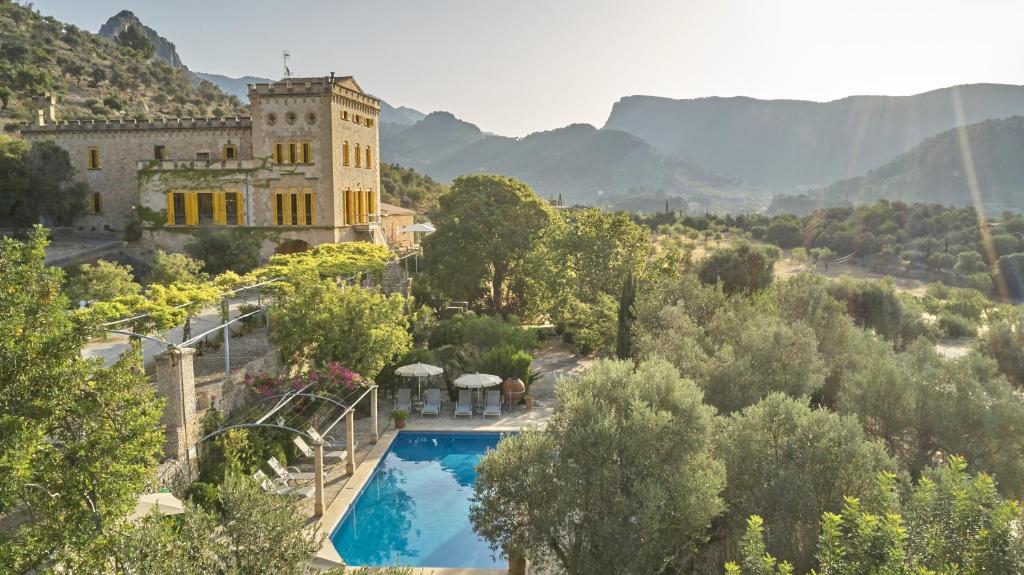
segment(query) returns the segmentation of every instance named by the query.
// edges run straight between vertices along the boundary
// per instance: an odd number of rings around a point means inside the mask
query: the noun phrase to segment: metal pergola
[[[378,403],[378,387],[375,383],[365,387],[357,386],[351,389],[341,386],[330,386],[319,381],[315,382],[295,380],[292,389],[271,394],[247,406],[232,412],[219,428],[200,438],[194,447],[233,429],[261,428],[281,430],[306,439],[314,450],[314,512],[316,516],[322,515],[324,508],[324,462],[323,453],[324,441],[344,419],[346,460],[346,472],[351,475],[356,470],[355,449],[355,409],[361,402],[368,401],[371,421],[371,443],[379,441]]]

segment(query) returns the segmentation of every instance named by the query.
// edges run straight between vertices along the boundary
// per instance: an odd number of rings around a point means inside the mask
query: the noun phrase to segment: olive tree
[[[65,293],[73,304],[83,301],[112,301],[119,297],[137,294],[141,291],[141,286],[135,282],[131,266],[114,263],[99,259],[95,264],[83,264],[78,267],[75,273],[70,279]]]
[[[470,516],[476,531],[506,554],[526,557],[538,567],[572,575],[599,573],[644,574],[668,572],[694,554],[713,518],[724,509],[718,495],[724,480],[722,465],[710,454],[714,411],[701,403],[701,391],[663,361],[651,360],[635,368],[630,361],[598,361],[586,374],[561,382],[557,389],[559,409],[544,430],[530,429],[507,438],[481,460]]]

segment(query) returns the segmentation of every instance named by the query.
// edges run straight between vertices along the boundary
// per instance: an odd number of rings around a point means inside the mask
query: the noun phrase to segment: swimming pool
[[[493,557],[487,543],[474,532],[468,514],[476,474],[475,465],[486,451],[495,448],[503,433],[415,432],[401,431],[397,436],[332,535],[331,540],[341,557],[348,565],[371,566],[399,565],[417,567],[460,568],[502,568],[508,565],[504,556]]]

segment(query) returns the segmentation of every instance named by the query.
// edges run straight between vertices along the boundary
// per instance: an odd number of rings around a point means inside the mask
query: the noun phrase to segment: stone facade
[[[196,225],[256,228],[269,231],[265,251],[294,251],[317,244],[359,240],[385,243],[380,202],[379,133],[380,101],[364,93],[352,77],[330,77],[288,78],[276,83],[250,85],[251,118],[220,118],[143,121],[56,121],[53,107],[41,108],[38,121],[21,129],[27,140],[51,139],[69,152],[72,164],[97,196],[89,200],[94,212],[83,217],[76,227],[83,231],[123,232],[130,221],[137,217],[148,232],[144,237],[161,249],[180,249]]]

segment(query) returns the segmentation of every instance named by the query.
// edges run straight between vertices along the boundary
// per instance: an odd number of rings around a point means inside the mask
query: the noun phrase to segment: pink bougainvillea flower
[[[315,382],[319,380],[319,375],[317,371],[314,370],[310,372],[308,377],[311,382]]]

